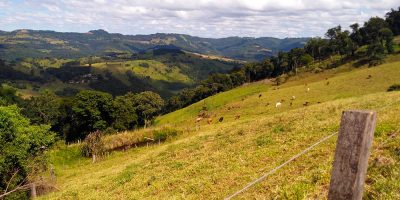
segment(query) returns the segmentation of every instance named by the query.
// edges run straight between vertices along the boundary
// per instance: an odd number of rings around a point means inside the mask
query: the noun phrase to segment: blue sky
[[[166,33],[181,33],[204,37],[216,37],[239,36],[260,37],[267,36],[283,38],[288,37],[322,36],[328,28],[338,25],[345,27],[356,22],[361,23],[373,16],[382,16],[392,8],[398,8],[400,4],[398,0],[316,0],[184,0],[56,0],[0,0],[0,30],[10,31],[18,29],[52,30],[66,32],[85,32],[96,29],[103,29],[109,32],[128,34],[149,34],[161,32]]]

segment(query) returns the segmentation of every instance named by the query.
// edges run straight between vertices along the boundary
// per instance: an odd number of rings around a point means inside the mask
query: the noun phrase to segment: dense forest
[[[314,38],[309,40],[303,48],[294,48],[287,52],[281,52],[261,62],[248,63],[241,67],[234,68],[228,73],[214,73],[194,88],[185,89],[178,94],[164,101],[158,93],[147,91],[134,93],[130,92],[123,95],[114,95],[104,92],[92,90],[82,90],[68,97],[60,97],[49,91],[43,92],[38,96],[23,99],[17,95],[16,89],[5,85],[0,87],[0,175],[0,192],[9,199],[21,199],[27,197],[26,188],[33,175],[38,173],[46,167],[46,160],[44,152],[53,145],[56,141],[73,142],[84,139],[92,133],[111,134],[115,132],[149,126],[157,115],[176,110],[220,92],[226,91],[245,83],[257,81],[272,77],[278,86],[289,76],[296,75],[299,71],[310,70],[318,71],[322,69],[309,67],[315,62],[330,59],[334,61],[328,67],[332,68],[341,63],[357,60],[356,66],[367,63],[371,66],[376,66],[383,62],[385,56],[394,52],[393,37],[400,34],[400,8],[386,13],[386,18],[372,17],[362,25],[354,24],[350,26],[351,31],[345,30],[340,26],[334,27],[326,31],[325,38]],[[7,71],[1,75],[7,77]],[[21,73],[16,76],[26,76]],[[1,65],[6,65],[3,60]]]

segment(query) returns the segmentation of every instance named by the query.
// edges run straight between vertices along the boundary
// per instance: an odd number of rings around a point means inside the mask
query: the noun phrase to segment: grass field
[[[166,126],[173,127],[182,131],[178,136],[158,145],[135,148],[126,151],[114,152],[93,165],[90,159],[81,157],[77,145],[65,146],[51,152],[51,161],[56,169],[57,185],[60,190],[39,198],[42,199],[221,199],[245,186],[249,182],[274,168],[320,139],[338,130],[342,110],[357,109],[375,110],[379,113],[366,184],[365,199],[400,199],[400,117],[400,92],[385,92],[389,86],[400,82],[400,63],[397,56],[389,57],[386,64],[370,68],[365,67],[355,68],[344,66],[317,74],[305,73],[277,87],[267,82],[260,82],[247,85],[219,94],[180,110],[157,118],[155,128]],[[326,199],[331,168],[336,141],[334,137],[275,173],[259,184],[242,194],[238,199]],[[215,121],[209,126],[204,120],[197,128],[194,122],[198,113],[205,105]],[[285,100],[281,108],[275,108],[275,102]],[[289,103],[291,96],[297,96],[291,107]],[[310,102],[310,106],[302,106],[305,101]],[[223,122],[218,122],[219,117],[224,117]],[[240,120],[233,119],[240,114]]]
[[[110,70],[116,76],[121,75],[118,77],[121,81],[128,82],[127,78],[125,75],[127,71],[131,71],[136,74],[143,77],[148,77],[154,80],[160,80],[170,82],[175,82],[190,83],[193,81],[189,77],[182,73],[180,71],[178,67],[174,66],[169,67],[162,63],[154,60],[132,60],[134,61],[114,62],[104,62],[96,63],[92,65],[95,69],[98,68],[103,70],[106,69]]]

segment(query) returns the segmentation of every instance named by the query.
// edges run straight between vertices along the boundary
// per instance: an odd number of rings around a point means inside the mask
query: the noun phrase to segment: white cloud
[[[383,0],[379,1],[371,0],[281,0],[181,0],[64,0],[57,1],[48,0],[27,0],[18,2],[6,1],[1,1],[0,6],[5,12],[0,17],[1,23],[0,29],[9,30],[21,28],[54,29],[58,31],[72,31],[85,32],[91,29],[103,28],[112,32],[118,32],[126,34],[147,34],[159,32],[167,32],[182,33],[207,37],[246,36],[267,36],[282,37],[321,36],[330,27],[340,24],[344,27],[356,22],[361,23],[372,16],[383,16],[389,9],[398,7],[398,0]]]

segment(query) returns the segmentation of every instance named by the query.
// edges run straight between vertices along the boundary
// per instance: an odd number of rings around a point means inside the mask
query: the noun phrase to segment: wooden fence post
[[[368,160],[370,153],[370,148],[372,143],[376,120],[376,113],[371,111],[344,111],[342,116],[338,138],[336,148],[331,176],[328,198],[330,200],[361,200],[363,193],[365,179],[368,165]]]

